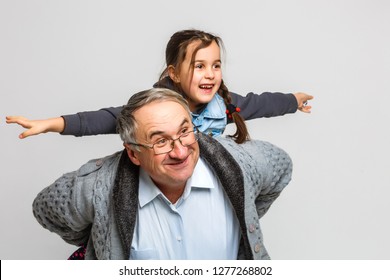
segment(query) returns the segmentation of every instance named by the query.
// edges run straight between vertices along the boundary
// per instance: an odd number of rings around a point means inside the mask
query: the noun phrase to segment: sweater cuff
[[[64,120],[65,127],[62,133],[59,134],[63,135],[66,135],[81,136],[81,132],[80,134],[81,128],[81,122],[80,118],[78,114],[75,114],[71,115],[67,115],[61,116]]]
[[[286,94],[290,100],[290,106],[288,112],[289,113],[295,113],[297,111],[298,107],[298,103],[296,98],[294,94],[292,93],[288,93],[290,94]]]

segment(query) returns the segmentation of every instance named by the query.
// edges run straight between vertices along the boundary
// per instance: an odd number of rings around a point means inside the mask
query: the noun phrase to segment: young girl
[[[228,91],[222,79],[220,50],[224,47],[221,38],[209,33],[197,30],[183,30],[172,35],[166,47],[166,68],[161,75],[159,80],[153,87],[163,87],[175,90],[180,93],[187,99],[192,115],[194,124],[200,131],[215,136],[222,134],[227,124],[234,122],[238,129],[232,136],[238,144],[249,139],[249,135],[244,121],[257,118],[279,116],[288,113],[295,113],[297,109],[306,113],[310,113],[311,107],[306,105],[313,97],[304,93],[287,94],[277,93],[264,93],[260,95],[249,93],[245,97]],[[80,136],[116,133],[116,117],[123,107],[112,107],[96,111],[84,112],[43,120],[29,120],[23,117],[6,117],[6,123],[16,123],[28,129],[19,135],[20,139],[46,132],[56,132],[66,135]],[[84,244],[68,258],[71,259],[83,259],[85,251]]]
[[[264,93],[260,95],[249,93],[245,97],[228,91],[222,79],[221,60],[220,52],[224,45],[220,37],[198,30],[183,30],[172,35],[166,47],[166,68],[161,75],[159,80],[153,87],[163,87],[175,90],[182,94],[187,99],[193,118],[193,123],[202,132],[215,136],[222,134],[227,124],[235,122],[237,129],[232,136],[238,144],[249,139],[249,135],[244,121],[257,118],[279,116],[288,113],[294,113],[298,109],[303,112],[310,113],[311,106],[307,106],[307,101],[312,99],[313,97],[304,93],[287,94],[277,93]],[[28,129],[19,135],[20,139],[46,132],[56,132],[66,135],[82,136],[91,135],[116,133],[116,117],[123,107],[112,107],[96,111],[84,112],[43,120],[29,120],[23,117],[6,117],[6,123],[16,123]]]

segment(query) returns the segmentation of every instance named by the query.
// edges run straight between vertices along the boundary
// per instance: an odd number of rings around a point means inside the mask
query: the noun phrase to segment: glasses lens
[[[195,132],[192,131],[192,132],[187,133],[179,137],[181,143],[183,146],[187,146],[192,144],[196,142]]]
[[[167,140],[166,138],[166,141],[164,145],[156,145],[156,144],[153,146],[155,154],[161,154],[168,153],[173,150],[174,145],[173,142],[177,140],[181,143],[181,145],[185,147],[190,145],[194,143],[198,140],[198,135],[197,131],[193,131],[184,134],[179,137],[179,138],[175,140]]]
[[[173,140],[168,140],[167,138],[163,146],[160,142],[160,145],[154,145],[153,147],[155,154],[162,154],[167,153],[172,150],[172,146],[171,141]]]

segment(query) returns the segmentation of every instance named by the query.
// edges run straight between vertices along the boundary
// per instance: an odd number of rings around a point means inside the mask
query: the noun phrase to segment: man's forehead
[[[187,109],[183,107],[183,105],[177,102],[171,101],[165,101],[161,102],[153,102],[146,105],[139,109],[135,114],[135,118],[139,126],[138,133],[140,129],[145,133],[150,136],[151,133],[155,134],[155,132],[161,132],[179,129],[184,125],[192,124],[191,117]]]
[[[180,122],[179,119],[178,119],[171,123],[161,123],[161,125],[157,124],[152,126],[150,126],[145,130],[146,136],[149,139],[157,135],[173,135],[178,134],[183,127],[187,126],[191,123],[188,119],[187,117]]]
[[[141,113],[135,114],[136,119],[141,120],[147,117],[151,118],[156,117],[154,118],[159,118],[163,116],[170,117],[175,117],[175,115],[181,115],[191,117],[188,108],[184,105],[178,102],[170,100],[163,100],[161,101],[154,101],[145,105],[137,110]]]

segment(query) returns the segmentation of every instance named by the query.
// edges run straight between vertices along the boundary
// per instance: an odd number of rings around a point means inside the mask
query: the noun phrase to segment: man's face
[[[140,146],[140,151],[133,151],[126,145],[127,152],[131,160],[134,164],[139,165],[147,172],[156,185],[162,190],[176,188],[184,188],[186,182],[192,175],[199,156],[199,147],[197,142],[184,148],[178,140],[175,141],[173,150],[165,154],[155,155],[154,150]],[[151,146],[155,143],[163,138],[168,139],[177,139],[184,132],[193,130],[191,119],[187,111],[178,103],[171,101],[165,101],[161,102],[153,102],[144,106],[137,110],[134,114],[135,119],[138,125],[136,136],[137,143]]]

